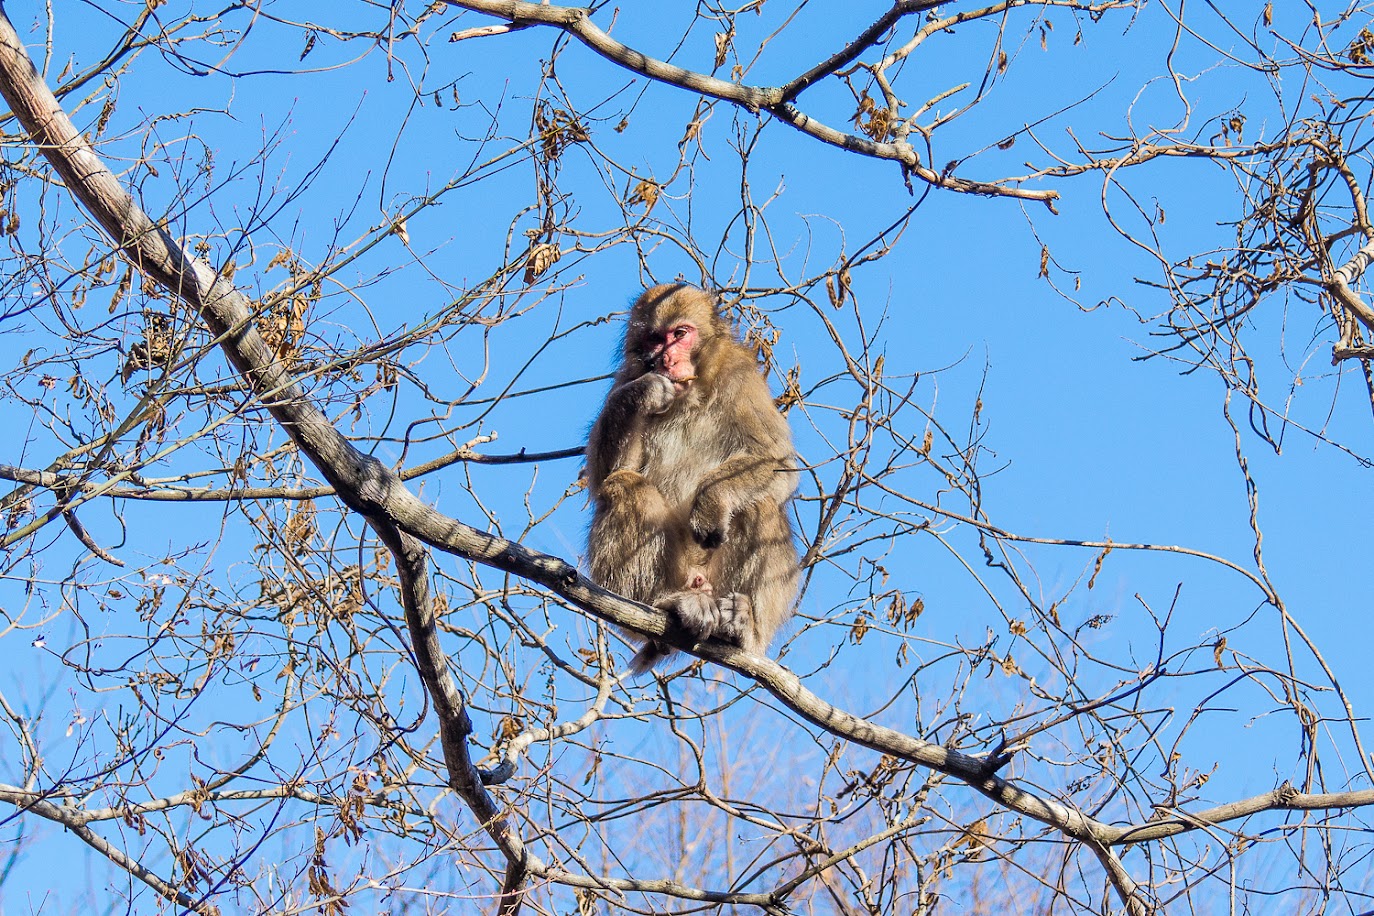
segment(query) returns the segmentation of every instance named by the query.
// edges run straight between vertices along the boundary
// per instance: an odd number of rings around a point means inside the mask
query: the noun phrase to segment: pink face
[[[698,330],[693,324],[683,322],[670,328],[665,332],[651,332],[647,337],[649,360],[657,371],[676,383],[685,384],[695,378],[695,370],[691,357],[698,340]]]

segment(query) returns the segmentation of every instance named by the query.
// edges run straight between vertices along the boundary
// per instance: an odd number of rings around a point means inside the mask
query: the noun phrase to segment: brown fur
[[[795,455],[787,422],[778,412],[754,357],[736,338],[708,292],[686,285],[661,285],[648,290],[634,303],[627,326],[622,366],[588,440],[586,475],[595,510],[588,543],[592,579],[612,591],[669,611],[692,639],[720,638],[761,654],[791,614],[798,577],[798,561],[786,505],[796,486]],[[670,381],[665,356],[654,356],[654,343],[685,323],[697,328],[689,365]],[[630,664],[635,672],[644,671],[672,651],[662,644],[648,641]]]

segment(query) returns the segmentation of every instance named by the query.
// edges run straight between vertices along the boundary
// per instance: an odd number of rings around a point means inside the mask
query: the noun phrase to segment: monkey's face
[[[696,371],[693,357],[700,339],[699,329],[689,321],[681,320],[660,328],[652,328],[645,334],[641,350],[647,370],[665,375],[679,387],[684,387],[695,379]]]
[[[655,286],[641,295],[632,309],[626,338],[627,358],[636,361],[644,372],[661,374],[673,382],[679,392],[685,391],[697,378],[703,367],[703,356],[710,348],[717,334],[717,320],[714,297],[699,288],[681,284]]]

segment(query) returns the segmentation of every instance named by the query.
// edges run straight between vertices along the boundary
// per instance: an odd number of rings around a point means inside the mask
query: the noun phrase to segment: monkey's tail
[[[653,641],[649,641],[639,650],[629,663],[629,670],[632,675],[639,676],[649,671],[659,662],[673,654],[674,650],[664,644]]]

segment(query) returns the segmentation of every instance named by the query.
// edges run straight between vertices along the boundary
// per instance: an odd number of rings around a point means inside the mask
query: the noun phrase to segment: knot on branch
[[[981,762],[980,775],[985,778],[993,777],[1013,759],[1015,755],[1027,746],[1027,741],[1021,740],[1009,741],[1004,737]]]

